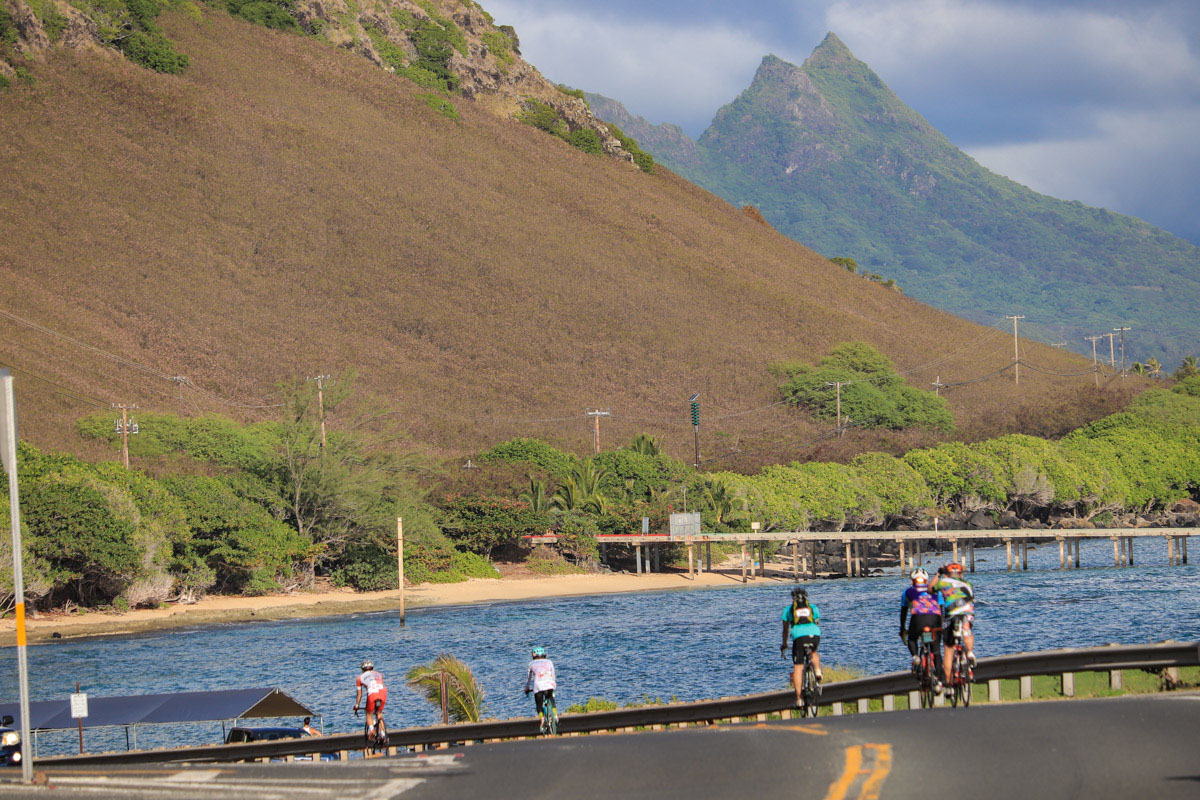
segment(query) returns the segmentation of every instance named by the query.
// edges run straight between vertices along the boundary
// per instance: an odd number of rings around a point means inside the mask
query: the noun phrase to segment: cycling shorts
[[[908,641],[915,643],[919,642],[925,627],[928,627],[933,635],[935,644],[937,642],[942,628],[942,617],[939,615],[927,614],[920,614],[911,616],[908,623]]]
[[[793,640],[792,649],[793,663],[796,665],[804,665],[804,649],[806,645],[810,646],[812,652],[817,652],[819,646],[820,636],[802,636]]]
[[[962,630],[964,637],[972,634],[973,628],[974,614],[970,614],[950,616],[945,619],[944,638],[944,642],[946,646],[951,647],[954,645],[954,634],[953,629],[956,619],[963,619],[963,625]]]
[[[387,688],[382,688],[378,692],[367,695],[365,707],[368,713],[377,713],[383,710],[386,704],[387,698]]]
[[[556,703],[554,697],[554,689],[549,689],[534,693],[535,706],[536,712],[539,717],[543,712],[543,707],[546,702],[549,702],[551,707],[556,710]]]

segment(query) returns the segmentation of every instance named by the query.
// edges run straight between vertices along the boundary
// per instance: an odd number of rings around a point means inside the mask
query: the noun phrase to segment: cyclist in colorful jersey
[[[802,704],[801,695],[805,645],[811,646],[811,657],[817,681],[822,681],[822,675],[818,650],[821,633],[819,625],[820,613],[816,604],[810,602],[805,589],[797,587],[792,590],[792,600],[784,609],[782,618],[783,624],[782,632],[781,655],[786,657],[789,634],[792,640],[792,655],[793,665],[792,682],[797,698],[797,705]]]
[[[557,714],[554,693],[556,686],[556,674],[553,662],[547,657],[547,653],[544,647],[538,646],[532,650],[532,659],[528,667],[525,691],[526,697],[533,691],[536,714],[543,719],[542,725],[545,730],[545,719],[542,715],[544,704],[548,702],[552,713]]]
[[[963,569],[959,562],[946,565],[944,574],[939,569],[939,578],[930,586],[930,591],[939,595],[943,609],[943,616],[946,621],[944,645],[948,648],[953,648],[953,629],[951,623],[954,617],[963,617],[963,638],[967,651],[967,657],[972,669],[976,663],[973,647],[974,643],[973,627],[974,613],[974,597],[972,584],[962,579]],[[947,683],[949,683],[951,666],[950,659],[944,659]]]
[[[375,713],[381,714],[387,700],[387,691],[383,677],[379,672],[375,671],[373,663],[369,659],[363,661],[360,666],[361,674],[356,677],[356,699],[354,705],[355,714],[362,704],[364,693],[366,698],[365,706],[367,729],[372,736],[375,729]]]
[[[935,676],[942,673],[941,639],[942,611],[940,596],[930,591],[928,572],[919,566],[910,573],[912,584],[903,594],[900,611],[900,634],[910,651],[914,670],[919,666],[918,652],[921,635],[927,626],[933,634],[934,638]],[[935,691],[940,693],[942,689],[942,682],[935,677]]]

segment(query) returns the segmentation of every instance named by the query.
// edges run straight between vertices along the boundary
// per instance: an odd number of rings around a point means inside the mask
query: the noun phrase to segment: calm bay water
[[[65,699],[77,682],[95,696],[268,686],[280,687],[324,716],[325,732],[360,730],[351,710],[359,661],[370,656],[389,682],[388,722],[390,726],[434,724],[440,713],[401,681],[404,670],[446,651],[469,663],[485,689],[489,717],[530,716],[532,705],[523,695],[525,669],[532,646],[545,645],[559,672],[559,709],[594,695],[625,703],[652,697],[689,700],[784,689],[789,665],[779,655],[780,615],[789,598],[786,583],[741,588],[663,592],[412,610],[404,628],[393,613],[205,627],[134,636],[40,645],[29,648],[33,700]],[[978,591],[977,653],[982,656],[1058,647],[1200,639],[1200,583],[1196,565],[1166,567],[1165,543],[1158,539],[1137,543],[1137,568],[1113,570],[1109,541],[1086,542],[1082,547],[1085,569],[1059,572],[1056,544],[1030,551],[1030,571],[1006,573],[1004,549],[977,550],[978,572],[970,578]],[[822,611],[822,661],[876,674],[905,668],[908,654],[898,636],[899,598],[908,581],[895,573],[889,577],[813,582],[809,592]],[[141,746],[218,741],[220,725],[144,728],[137,736]],[[89,750],[125,749],[125,733],[121,730],[86,732]],[[75,732],[39,734],[40,753],[65,752],[75,747]],[[0,698],[16,700],[15,650],[6,650],[7,667],[0,676]]]

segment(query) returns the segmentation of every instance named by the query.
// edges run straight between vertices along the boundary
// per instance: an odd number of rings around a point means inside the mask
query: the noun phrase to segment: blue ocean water
[[[558,669],[560,710],[595,695],[623,703],[651,698],[690,700],[784,689],[789,665],[779,654],[780,616],[789,598],[787,584],[733,585],[729,588],[671,591],[410,610],[404,628],[394,613],[214,626],[131,636],[43,644],[29,648],[33,700],[65,699],[78,682],[93,696],[267,686],[280,687],[322,714],[325,732],[359,730],[351,711],[359,661],[369,656],[389,681],[388,725],[425,725],[440,721],[439,711],[402,683],[405,670],[447,651],[468,662],[485,689],[488,717],[531,716],[533,704],[522,693],[529,650],[539,643],[547,648]],[[1135,569],[1112,569],[1112,544],[1105,540],[1083,543],[1084,569],[1059,571],[1056,544],[1030,551],[1030,571],[1006,573],[1004,549],[977,550],[977,572],[970,577],[977,591],[977,653],[982,656],[1060,647],[1200,639],[1200,585],[1196,565],[1167,567],[1163,540],[1139,541]],[[908,580],[894,571],[886,577],[811,582],[809,595],[822,609],[822,661],[876,674],[905,668],[908,654],[898,636],[899,599]],[[220,724],[142,728],[137,735],[141,747],[219,741]],[[86,731],[88,750],[125,749],[125,731]],[[39,734],[40,753],[67,752],[77,746],[75,732]],[[16,700],[15,649],[1,654],[8,662],[0,677],[0,699]]]

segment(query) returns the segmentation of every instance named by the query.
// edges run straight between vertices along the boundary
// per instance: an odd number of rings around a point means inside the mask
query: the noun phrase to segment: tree
[[[601,484],[608,476],[608,471],[602,467],[596,466],[592,459],[586,459],[574,467],[571,472],[558,488],[551,502],[553,508],[563,511],[580,511],[594,513],[603,513],[607,506],[607,499],[601,489]]]
[[[1147,374],[1147,366],[1140,362],[1134,362],[1129,370],[1136,374],[1143,375]]]
[[[440,709],[444,692],[448,720],[458,723],[479,721],[483,711],[484,691],[468,666],[452,654],[442,653],[428,664],[414,666],[406,674],[407,685],[423,694],[427,700]]]
[[[446,499],[442,504],[440,524],[445,534],[458,545],[489,558],[497,548],[515,544],[523,537],[544,534],[550,526],[550,522],[544,513],[534,512],[526,502],[497,497],[477,496],[454,496]]]
[[[552,508],[546,492],[545,482],[537,479],[532,473],[528,473],[529,487],[519,495],[518,499],[528,504],[531,510],[537,513],[546,513]]]
[[[1159,378],[1162,372],[1162,366],[1155,357],[1150,357],[1145,363],[1146,372],[1152,377]]]
[[[712,511],[717,524],[725,524],[738,512],[744,512],[747,507],[746,499],[732,490],[725,482],[717,478],[705,478],[702,485],[700,502]]]
[[[631,441],[628,449],[638,454],[650,456],[658,456],[662,450],[658,439],[643,433],[634,436]]]
[[[835,258],[828,259],[833,263],[843,267],[843,268],[852,273],[857,273],[859,265],[857,263],[855,259],[847,257],[833,257]]]
[[[1182,380],[1189,377],[1200,375],[1200,360],[1194,355],[1188,355],[1183,360],[1172,376],[1177,380]]]

